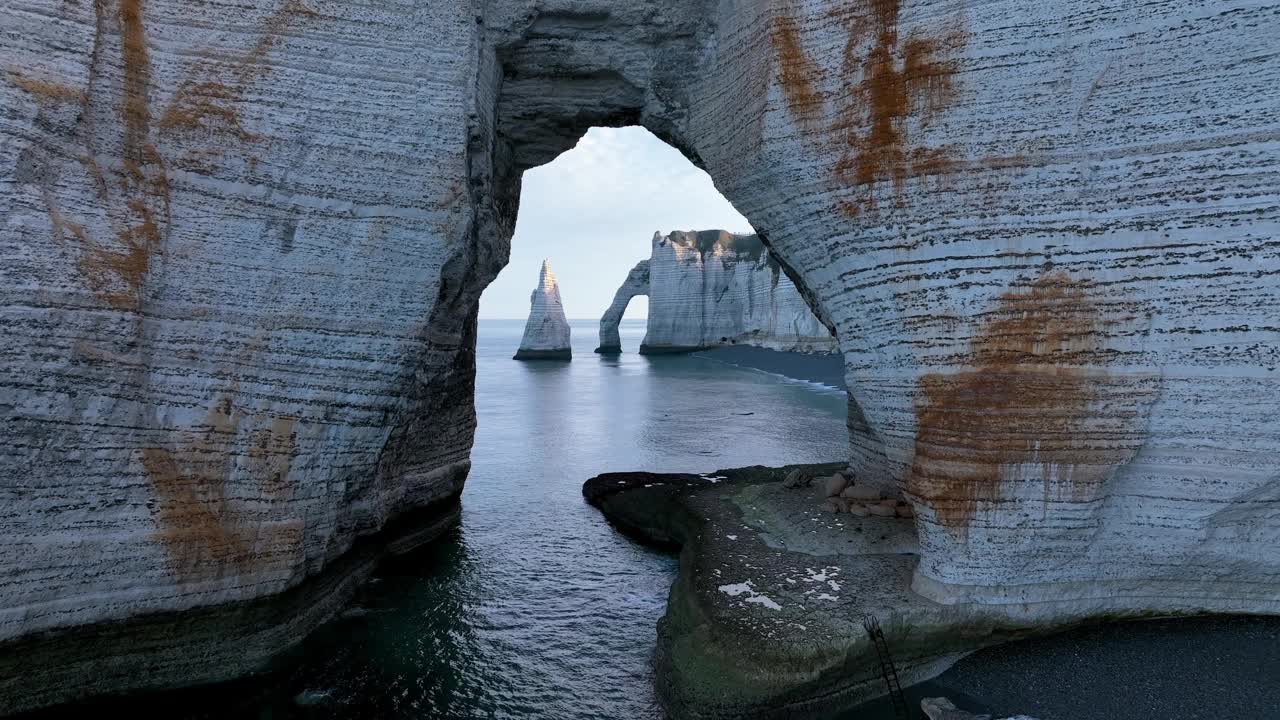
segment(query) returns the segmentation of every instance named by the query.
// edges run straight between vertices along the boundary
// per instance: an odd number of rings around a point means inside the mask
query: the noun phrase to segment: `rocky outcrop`
[[[570,328],[564,312],[557,280],[550,267],[549,260],[544,260],[540,272],[538,285],[531,293],[531,308],[520,345],[514,357],[518,360],[551,359],[571,359]]]
[[[618,327],[620,322],[631,299],[637,295],[649,295],[649,260],[642,260],[635,265],[615,294],[613,301],[600,320],[599,337],[599,345],[594,352],[605,354],[621,353],[621,344]]]
[[[802,296],[757,235],[743,235],[713,230],[689,232],[655,233],[652,242],[652,255],[645,264],[643,284],[637,275],[639,264],[628,276],[600,323],[601,347],[620,349],[617,326],[628,301],[636,294],[649,294],[649,308],[646,335],[640,350],[643,354],[662,354],[741,344],[774,350],[800,352],[835,352],[838,346],[831,332],[813,313]]]
[[[884,632],[903,685],[934,675],[967,652],[1011,635],[1015,626],[994,626],[964,608],[940,606],[910,592],[911,567],[918,548],[911,521],[898,518],[831,516],[815,513],[810,490],[785,486],[788,475],[827,475],[840,467],[830,464],[776,468],[755,467],[720,470],[705,475],[608,472],[584,483],[583,496],[623,532],[643,542],[680,550],[679,574],[659,628],[655,658],[658,691],[672,719],[719,718],[763,719],[838,716],[885,692],[879,657],[862,625],[864,616],[884,617]]]
[[[912,521],[889,514],[830,515],[813,512],[814,489],[825,496],[838,465],[728,468],[701,475],[617,472],[597,476],[583,484],[583,496],[620,531],[646,544],[680,552],[679,572],[659,628],[655,655],[658,690],[672,719],[731,718],[749,720],[807,717],[885,717],[892,713],[890,700],[861,704],[885,692],[881,651],[872,642],[865,620],[877,625],[910,704],[915,696],[928,717],[979,720],[942,698],[925,699],[916,693],[959,687],[978,693],[964,698],[966,706],[1036,707],[1036,714],[1052,717],[1114,717],[1133,704],[1122,699],[1100,706],[1097,699],[1143,682],[1148,689],[1139,714],[1145,717],[1173,717],[1204,694],[1186,683],[1187,671],[1206,687],[1232,682],[1269,652],[1280,618],[1176,618],[1055,632],[1082,619],[1063,605],[1057,617],[1019,618],[989,604],[936,604],[911,591],[912,573],[920,548]],[[1233,716],[1265,717],[1275,701],[1266,692],[1245,695]],[[1046,678],[1032,691],[1016,679],[1037,669]],[[938,673],[959,660],[932,688],[908,686]],[[1150,618],[1141,610],[1107,618]],[[1017,638],[1027,641],[1007,647],[980,649]],[[1092,683],[1092,694],[1077,693],[1080,682]],[[1177,660],[1146,661],[1163,653]],[[1005,720],[1031,720],[1022,714]]]
[[[335,567],[359,539],[453,496],[466,469],[473,428],[474,328],[478,296],[507,260],[523,171],[553,159],[592,125],[643,124],[705,169],[840,339],[849,390],[850,472],[867,484],[906,490],[921,540],[914,589],[939,604],[977,604],[1013,618],[1179,610],[1280,611],[1280,482],[1273,399],[1280,395],[1280,157],[1275,151],[1280,19],[1266,3],[1175,0],[1153,4],[892,1],[680,2],[669,0],[320,1],[0,0],[7,33],[0,55],[0,332],[0,477],[0,643],[278,597]],[[117,654],[123,685],[144,685],[158,648]],[[220,676],[222,664],[192,652],[186,683]],[[282,617],[228,613],[228,622],[285,628]],[[27,689],[42,704],[83,692]],[[322,612],[276,638],[286,647]]]

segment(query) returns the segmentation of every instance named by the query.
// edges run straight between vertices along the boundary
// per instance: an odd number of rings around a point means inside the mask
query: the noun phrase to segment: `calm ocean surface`
[[[573,321],[573,361],[524,363],[511,360],[522,334],[523,321],[480,321],[476,402],[478,425],[460,526],[430,547],[381,570],[358,598],[356,616],[332,623],[307,641],[293,662],[271,676],[231,686],[170,694],[159,713],[169,717],[234,718],[520,718],[637,720],[662,717],[654,695],[651,660],[657,628],[676,569],[676,558],[643,548],[618,535],[581,497],[581,483],[598,473],[629,470],[706,472],[725,467],[838,460],[847,453],[844,392],[692,356],[640,357],[636,352],[644,331],[644,321],[624,321],[621,328],[624,355],[596,356],[597,322]]]

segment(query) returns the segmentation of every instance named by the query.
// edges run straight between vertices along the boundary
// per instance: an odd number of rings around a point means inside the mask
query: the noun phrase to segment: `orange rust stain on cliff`
[[[1059,272],[1046,272],[1032,283],[1000,295],[994,311],[971,341],[966,371],[922,376],[916,410],[917,428],[907,490],[932,509],[941,525],[965,536],[980,503],[999,503],[1023,476],[1042,478],[1044,499],[1091,500],[1114,468],[1131,456],[1140,440],[1134,426],[1144,389],[1132,378],[1106,372],[1106,336],[1120,320],[1109,319],[1110,312],[1092,297],[1093,285]]]
[[[245,529],[237,512],[227,498],[226,486],[229,464],[224,445],[235,436],[240,418],[231,405],[230,398],[222,398],[214,403],[206,418],[206,428],[193,440],[174,449],[155,447],[142,449],[142,463],[156,496],[157,539],[173,559],[175,573],[182,581],[194,581],[241,571],[251,563],[253,557],[252,536]]]
[[[77,267],[89,288],[99,299],[108,305],[122,309],[137,309],[141,302],[141,290],[154,253],[160,242],[160,231],[153,213],[142,198],[134,196],[125,201],[129,219],[116,233],[116,244],[105,244],[94,239],[82,224],[66,219],[55,207],[51,196],[46,192],[46,204],[55,238],[60,239],[68,235],[74,239],[80,251]]]
[[[53,188],[44,187],[44,198],[56,242],[72,242],[79,254],[76,264],[86,288],[107,306],[129,310],[140,309],[143,299],[143,286],[170,222],[171,192],[166,164],[151,140],[151,70],[142,0],[95,0],[96,34],[90,61],[88,91],[45,80],[34,79],[14,70],[8,73],[10,82],[48,103],[75,103],[81,108],[77,138],[83,145],[83,152],[74,156],[94,186],[103,222],[90,228],[65,216],[57,207]],[[112,27],[119,29],[119,82],[116,86],[106,80],[116,74],[103,72],[102,64],[110,61],[105,51]],[[123,171],[104,170],[97,157],[111,153]],[[100,116],[118,117],[120,124],[103,126],[94,120]]]
[[[268,72],[271,67],[265,61],[268,53],[278,42],[281,35],[296,18],[315,17],[319,14],[299,0],[286,0],[263,24],[263,29],[253,46],[229,63],[202,63],[183,81],[166,106],[158,124],[161,130],[172,132],[190,132],[201,130],[217,135],[223,135],[241,142],[257,139],[244,128],[240,106],[249,87]]]
[[[819,116],[822,110],[822,99],[816,85],[822,81],[822,69],[808,54],[803,46],[795,18],[787,14],[779,14],[773,18],[770,28],[770,40],[779,60],[779,79],[789,106],[794,113],[805,120],[811,120]]]
[[[229,394],[216,399],[206,416],[205,425],[188,440],[166,447],[149,447],[141,450],[141,463],[156,496],[155,520],[158,526],[154,536],[171,557],[175,574],[184,582],[215,579],[264,569],[272,553],[290,552],[303,542],[299,523],[268,523],[260,508],[291,497],[292,485],[289,476],[292,461],[297,452],[297,418],[282,416],[269,417],[264,427],[250,430],[244,427],[252,418],[235,407]],[[228,487],[237,464],[237,439],[248,430],[249,447],[243,462],[253,483],[249,498],[228,496]]]
[[[138,200],[131,200],[127,202],[133,211],[142,213],[141,224],[122,229],[118,235],[121,245],[117,248],[109,248],[88,241],[83,234],[76,235],[84,248],[79,263],[80,270],[96,294],[110,305],[120,308],[136,308],[140,302],[140,291],[150,266],[154,243],[151,238],[158,233],[148,210]]]
[[[100,64],[105,60],[97,50],[103,43],[103,34],[113,19],[119,29],[121,81],[118,107],[120,122],[119,158],[123,171],[110,182],[95,156],[94,140],[108,133],[91,125],[94,114],[92,104],[99,100],[84,92],[66,88],[57,90],[58,97],[77,100],[82,106],[84,153],[77,157],[94,185],[115,242],[94,236],[84,225],[64,217],[57,208],[51,189],[45,188],[45,200],[56,241],[71,237],[80,251],[77,266],[89,290],[103,303],[115,308],[136,310],[141,306],[143,284],[162,239],[161,225],[169,222],[170,191],[164,161],[148,139],[150,128],[150,70],[142,0],[118,0],[113,14],[107,0],[94,1],[98,32],[90,70],[90,88],[101,74]]]
[[[150,68],[143,17],[143,0],[118,0],[118,14],[121,31],[121,46],[124,76],[124,87],[122,112],[126,130],[125,141],[125,158],[137,156],[147,135],[150,122]]]
[[[78,269],[89,288],[99,299],[114,307],[128,307],[132,302],[135,296],[119,289],[121,279],[140,283],[147,267],[147,259],[145,253],[135,246],[129,245],[122,249],[108,248],[93,239],[83,224],[68,219],[57,209],[51,193],[46,188],[44,195],[46,206],[55,240],[61,241],[70,236],[79,250]]]
[[[873,0],[870,18],[853,16],[846,21],[847,42],[843,64],[844,98],[831,131],[839,140],[841,154],[832,171],[839,184],[855,191],[855,197],[842,203],[845,214],[857,215],[876,206],[871,189],[876,182],[889,181],[900,203],[907,179],[918,175],[939,173],[949,166],[949,148],[924,148],[912,143],[910,122],[923,126],[954,103],[958,93],[954,79],[958,63],[949,55],[965,45],[966,34],[954,28],[935,35],[912,33],[902,38],[898,28],[899,3],[895,0]],[[872,36],[869,49],[860,39],[864,34]]]
[[[234,91],[223,83],[215,80],[184,83],[176,92],[173,99],[167,106],[159,122],[159,129],[166,131],[193,131],[203,127],[213,132],[229,135],[240,141],[252,140],[252,135],[243,128],[239,108],[240,92]]]
[[[7,75],[10,83],[34,96],[39,100],[57,103],[82,104],[86,98],[83,91],[61,82],[46,79],[34,78],[15,70],[10,70]]]
[[[805,50],[799,21],[789,7],[777,13],[771,22],[771,40],[780,65],[780,81],[790,110],[806,124],[826,114],[834,119],[823,135],[836,146],[822,149],[840,156],[831,168],[833,182],[848,194],[837,202],[841,212],[852,217],[875,208],[874,187],[879,182],[890,182],[898,203],[902,203],[906,180],[916,176],[946,174],[953,166],[954,147],[923,148],[911,135],[954,104],[958,96],[956,54],[968,42],[958,20],[931,32],[915,31],[906,34],[899,32],[900,0],[858,0],[834,4],[823,16],[826,23],[839,25],[845,37],[842,61],[830,111],[826,109],[822,86],[832,79]]]
[[[176,575],[183,581],[209,579],[245,569],[253,560],[252,535],[237,525],[236,513],[227,501],[225,487],[220,477],[184,471],[174,453],[164,448],[144,448],[142,452],[142,463],[156,496],[159,528],[155,536],[172,558]]]

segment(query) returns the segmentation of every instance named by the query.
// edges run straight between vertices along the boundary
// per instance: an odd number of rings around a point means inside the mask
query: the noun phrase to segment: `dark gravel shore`
[[[963,709],[1001,717],[1022,714],[1045,720],[1269,720],[1280,718],[1280,618],[1242,617],[1207,617],[1129,622],[1098,626],[989,648],[967,657],[939,677],[908,690],[913,709],[918,712],[920,697],[944,695]],[[894,717],[887,700],[881,699],[839,716],[839,720],[874,720]]]

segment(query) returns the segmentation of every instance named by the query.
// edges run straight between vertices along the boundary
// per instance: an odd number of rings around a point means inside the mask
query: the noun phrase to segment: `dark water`
[[[656,629],[676,568],[675,558],[644,549],[618,535],[580,497],[581,482],[600,472],[627,470],[704,472],[731,466],[827,461],[846,455],[845,400],[842,392],[690,356],[641,357],[636,354],[644,323],[622,323],[624,355],[606,358],[594,354],[596,323],[573,322],[574,358],[571,363],[512,361],[524,323],[516,321],[480,321],[476,409],[479,423],[459,529],[432,547],[382,571],[358,602],[367,614],[332,625],[305,646],[301,663],[282,673],[252,708],[258,717],[568,718],[658,718],[650,664]],[[294,698],[301,692],[313,704],[300,707]]]

